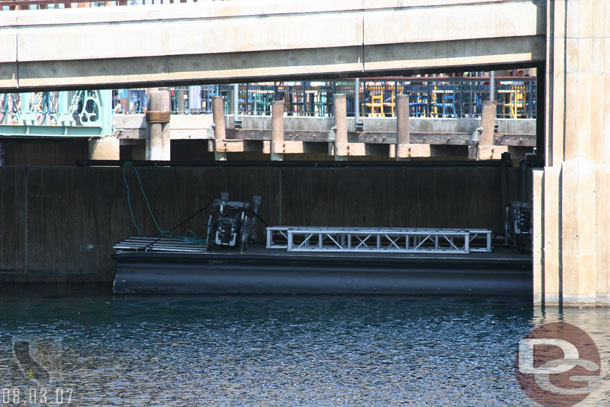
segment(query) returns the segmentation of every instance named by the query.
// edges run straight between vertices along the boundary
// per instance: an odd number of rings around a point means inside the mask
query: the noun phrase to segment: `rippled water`
[[[604,360],[603,374],[607,373],[610,353],[609,310],[589,309],[541,314],[530,306],[528,299],[510,299],[459,297],[400,297],[262,296],[240,297],[187,296],[179,297],[115,297],[105,294],[86,293],[68,297],[17,293],[3,296],[0,302],[0,387],[13,389],[21,384],[14,378],[20,373],[11,366],[12,344],[16,337],[61,344],[61,381],[38,386],[72,390],[72,406],[155,406],[269,405],[274,406],[310,405],[323,406],[509,406],[532,405],[520,389],[512,371],[518,342],[536,323],[565,319],[588,331],[597,341]],[[608,391],[599,391],[592,405],[608,404]]]

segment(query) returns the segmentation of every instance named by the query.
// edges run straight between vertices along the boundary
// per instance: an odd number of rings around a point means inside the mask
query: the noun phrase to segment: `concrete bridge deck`
[[[251,2],[242,1],[123,7],[9,11],[0,14],[0,91],[8,92],[17,90],[124,86],[128,84],[215,83],[222,81],[256,81],[293,77],[352,77],[397,72],[419,72],[425,70],[471,70],[485,66],[533,66],[545,61],[546,7],[544,3],[530,0],[416,0],[405,2],[399,0],[297,1],[276,0]]]

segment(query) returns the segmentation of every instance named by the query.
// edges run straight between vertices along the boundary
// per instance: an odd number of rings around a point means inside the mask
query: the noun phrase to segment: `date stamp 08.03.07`
[[[62,385],[62,338],[57,337],[14,336],[9,353],[7,369],[3,369],[5,373],[0,378],[0,406],[38,405],[43,406],[67,406],[72,404],[74,393],[72,388]]]

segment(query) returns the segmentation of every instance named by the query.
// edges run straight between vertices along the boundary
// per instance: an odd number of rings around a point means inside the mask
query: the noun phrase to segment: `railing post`
[[[354,113],[356,126],[360,121],[360,97],[359,93],[360,85],[360,80],[361,79],[357,78],[354,81]]]
[[[239,119],[239,84],[234,84],[233,87],[233,107],[234,123],[234,127],[237,128],[241,127],[241,122]],[[247,100],[246,99],[245,104],[247,104]]]
[[[178,114],[185,114],[185,94],[186,90],[180,89],[175,91],[176,95],[177,108]]]
[[[489,100],[491,101],[495,101],[495,73],[494,71],[490,71],[490,74],[489,79],[490,77],[489,89],[490,95]]]

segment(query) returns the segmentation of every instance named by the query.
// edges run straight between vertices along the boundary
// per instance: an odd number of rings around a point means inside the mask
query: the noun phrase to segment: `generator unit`
[[[519,201],[513,201],[506,209],[505,236],[505,243],[517,248],[521,251],[531,251],[532,237],[532,207],[531,203]]]
[[[251,202],[229,201],[228,193],[221,193],[221,197],[213,202],[209,209],[210,213],[208,219],[206,245],[208,249],[215,246],[222,247],[239,248],[242,252],[247,249],[249,242],[256,239],[256,222],[261,199],[259,196],[254,196]]]

